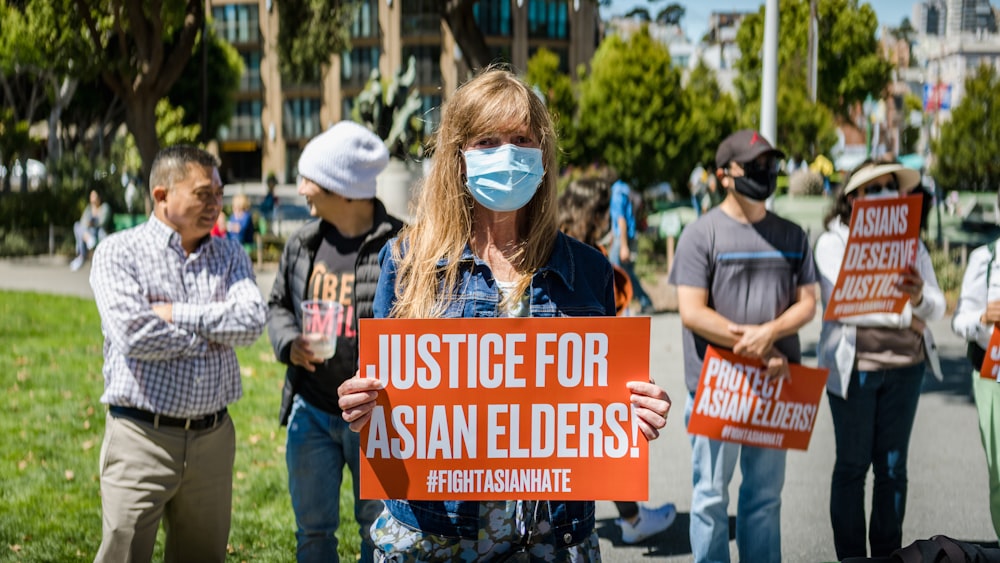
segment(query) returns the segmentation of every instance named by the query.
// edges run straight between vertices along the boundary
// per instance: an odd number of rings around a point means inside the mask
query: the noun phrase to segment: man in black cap
[[[690,415],[707,344],[745,356],[762,360],[771,377],[788,377],[788,363],[800,363],[801,353],[797,331],[812,319],[816,309],[816,275],[808,237],[800,227],[766,210],[765,201],[776,188],[777,161],[785,156],[755,130],[741,130],[724,139],[716,153],[717,174],[726,199],[684,229],[679,241],[669,281],[676,286],[682,323],[686,382],[689,393],[686,408],[686,420]],[[738,460],[742,474],[737,511],[736,537],[740,561],[780,562],[780,507],[785,468],[785,450],[743,445],[691,434],[694,481],[691,507],[690,540],[695,561],[729,561],[728,487]]]

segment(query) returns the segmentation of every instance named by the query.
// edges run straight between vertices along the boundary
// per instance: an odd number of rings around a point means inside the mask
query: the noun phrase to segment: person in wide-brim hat
[[[843,191],[844,195],[850,194],[859,188],[873,183],[873,181],[890,174],[899,192],[903,194],[909,193],[920,184],[921,177],[919,172],[896,163],[881,164],[875,163],[865,163],[855,170],[851,175]],[[878,185],[887,185],[883,182]],[[890,179],[885,179],[886,183]]]

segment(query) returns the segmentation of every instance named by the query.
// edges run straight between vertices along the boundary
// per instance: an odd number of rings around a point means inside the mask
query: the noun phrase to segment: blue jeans
[[[689,434],[692,447],[693,485],[689,536],[695,562],[730,562],[728,513],[729,495],[728,487],[739,459],[742,480],[739,490],[736,523],[736,539],[740,562],[766,563],[781,562],[780,509],[785,472],[786,450],[750,446],[710,439],[699,435]],[[689,394],[686,404],[685,426],[689,421],[693,406],[694,394]]]
[[[296,520],[297,558],[299,562],[313,561],[339,562],[336,532],[339,526],[340,490],[345,464],[353,475],[354,511],[362,540],[361,561],[373,561],[373,548],[369,529],[383,508],[382,501],[359,500],[359,480],[360,446],[358,434],[351,431],[341,416],[331,414],[315,407],[296,394],[288,423],[286,453],[291,501]]]
[[[634,261],[623,263],[620,258],[620,253],[621,245],[619,237],[615,236],[613,239],[608,257],[611,263],[622,268],[628,275],[632,285],[633,292],[633,296],[643,308],[652,307],[652,301],[641,285],[640,281],[634,270]]]
[[[882,557],[901,547],[907,488],[907,453],[925,367],[923,362],[912,366],[880,371],[853,371],[845,399],[828,393],[835,433],[836,457],[831,486],[830,513],[838,559],[866,556],[865,480],[870,466],[874,474],[870,528],[868,532],[872,557]]]

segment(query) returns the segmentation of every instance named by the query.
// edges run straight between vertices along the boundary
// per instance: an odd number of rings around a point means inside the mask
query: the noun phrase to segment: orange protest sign
[[[828,370],[790,364],[791,375],[789,379],[770,381],[760,361],[708,346],[704,357],[703,368],[688,425],[688,432],[719,440],[779,449],[807,449],[813,429],[821,395],[827,379]]]
[[[1000,330],[995,324],[991,336],[984,358],[982,366],[972,366],[980,370],[980,377],[988,379],[997,380],[1000,373]]]
[[[648,498],[648,445],[632,412],[626,381],[648,381],[650,318],[566,317],[558,318],[428,319],[367,319],[360,321],[360,376],[379,379],[383,385],[369,423],[361,432],[361,497],[424,500],[644,500]],[[627,476],[608,480],[608,475]]]
[[[824,314],[824,321],[871,313],[901,313],[908,297],[895,287],[899,274],[916,261],[919,240],[922,194],[916,194],[899,198],[859,199],[854,202],[850,224],[850,233],[837,280]]]

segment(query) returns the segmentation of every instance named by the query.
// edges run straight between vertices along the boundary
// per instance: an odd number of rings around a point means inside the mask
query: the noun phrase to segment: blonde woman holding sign
[[[434,163],[420,191],[413,222],[382,250],[382,268],[374,304],[375,317],[416,318],[615,316],[612,266],[597,250],[558,232],[556,221],[556,138],[546,107],[532,89],[508,71],[489,69],[459,88],[443,108],[441,123],[433,141]],[[371,529],[378,561],[502,561],[526,552],[533,561],[600,561],[593,501],[415,501],[387,500],[386,508]],[[643,435],[654,440],[665,423],[670,404],[666,393],[652,382],[630,382],[628,386]],[[353,378],[340,386],[340,406],[352,429],[358,432],[368,424],[380,387],[377,379]]]
[[[832,478],[830,512],[838,559],[866,556],[869,539],[872,557],[887,556],[901,545],[907,490],[907,452],[924,373],[924,361],[929,359],[936,376],[940,371],[932,336],[925,322],[942,318],[946,304],[935,275],[927,248],[920,242],[915,262],[899,275],[895,288],[909,298],[901,314],[881,313],[853,316],[824,322],[819,340],[818,365],[829,370],[827,392],[834,424],[837,454]],[[815,254],[824,308],[828,305],[844,260],[854,203],[862,198],[907,196],[920,182],[920,173],[897,164],[866,162],[856,169],[845,186],[836,195],[827,217],[827,229],[817,240]],[[870,530],[866,531],[864,486],[869,466],[874,473]]]

